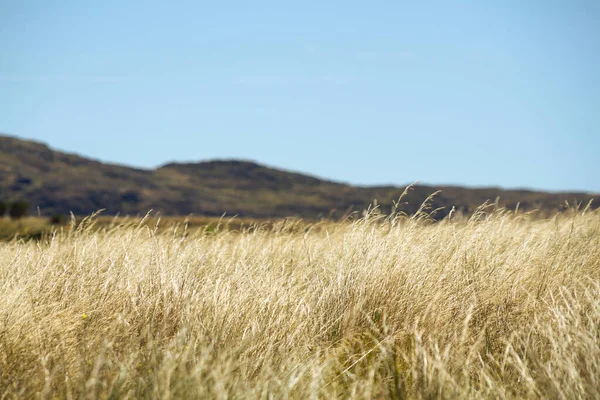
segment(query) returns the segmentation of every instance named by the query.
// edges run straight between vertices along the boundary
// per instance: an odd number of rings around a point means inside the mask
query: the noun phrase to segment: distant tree
[[[8,208],[7,203],[0,201],[0,218],[1,218],[5,215]]]
[[[28,202],[21,200],[17,201],[15,201],[10,204],[9,209],[9,214],[12,219],[19,219],[27,215],[29,204]]]

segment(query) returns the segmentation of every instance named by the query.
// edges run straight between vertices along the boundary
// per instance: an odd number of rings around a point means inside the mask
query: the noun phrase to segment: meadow
[[[412,217],[399,212],[386,216],[373,209],[353,221],[305,223],[289,221],[249,228],[190,229],[182,222],[163,230],[144,222],[116,223],[98,227],[95,217],[52,231],[38,240],[15,239],[0,243],[0,398],[161,398],[312,399],[459,398],[600,398],[600,210],[572,209],[548,218],[484,205],[471,216],[454,215],[436,222],[423,210]]]

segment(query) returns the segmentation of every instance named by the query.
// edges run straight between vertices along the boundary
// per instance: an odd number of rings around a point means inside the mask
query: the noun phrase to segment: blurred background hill
[[[1,135],[0,140],[0,201],[24,200],[29,202],[31,211],[39,208],[42,215],[66,214],[87,215],[103,208],[106,214],[136,215],[143,214],[152,209],[164,215],[189,215],[218,216],[224,214],[253,218],[300,217],[304,218],[341,217],[352,211],[362,211],[376,199],[383,212],[390,212],[393,202],[404,192],[404,187],[382,186],[367,187],[351,185],[269,167],[251,161],[233,160],[220,160],[192,163],[169,163],[154,169],[142,169],[121,165],[108,164],[84,157],[55,150],[42,143]],[[539,209],[550,212],[560,211],[566,203],[587,202],[594,197],[589,193],[566,192],[554,193],[541,191],[416,185],[406,198],[401,210],[413,214],[425,199],[435,191],[442,190],[434,198],[431,205],[432,209],[443,207],[436,215],[443,218],[454,206],[457,211],[469,213],[486,201],[494,202],[498,197],[500,206],[525,210]]]

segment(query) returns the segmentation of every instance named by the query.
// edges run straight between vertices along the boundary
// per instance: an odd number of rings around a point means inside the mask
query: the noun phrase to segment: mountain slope
[[[76,155],[55,151],[44,144],[0,135],[0,200],[23,199],[29,201],[33,208],[39,207],[44,215],[72,212],[77,215],[89,214],[99,209],[106,209],[106,214],[144,214],[151,209],[170,215],[220,215],[224,213],[257,218],[293,216],[312,218],[330,215],[339,217],[349,210],[362,210],[376,198],[385,212],[389,211],[393,200],[398,198],[404,189],[397,187],[359,187],[319,179],[305,175],[274,169],[251,162],[234,160],[193,163],[170,163],[153,170],[147,170],[103,163]],[[493,201],[500,196],[500,204],[513,208],[520,202],[520,209],[541,208],[552,212],[558,211],[565,201],[582,201],[587,203],[593,196],[583,193],[552,193],[521,190],[503,190],[495,188],[474,189],[457,187],[437,187],[418,185],[411,191],[403,210],[409,213],[415,212],[426,197],[438,189],[443,190],[433,201],[433,208],[446,207],[438,214],[443,217],[453,206],[468,213],[488,199]]]

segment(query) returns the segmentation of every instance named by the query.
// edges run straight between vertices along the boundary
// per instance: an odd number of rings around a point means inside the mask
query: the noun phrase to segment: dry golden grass
[[[0,216],[0,241],[4,241],[19,237],[41,237],[45,231],[49,230],[50,227],[47,219],[38,217],[29,217],[18,220],[13,220]]]
[[[112,227],[98,230],[85,223],[40,242],[14,241],[0,244],[0,398],[554,398],[600,398],[600,211],[571,212],[547,220],[497,210],[486,213],[481,211],[469,219],[455,217],[434,224],[424,216],[410,219],[402,215],[386,218],[374,212],[355,222],[317,224],[313,230],[295,229],[292,222],[244,232],[228,230],[186,234],[182,226],[158,232],[145,225]]]

